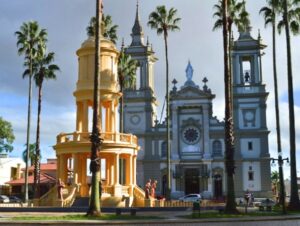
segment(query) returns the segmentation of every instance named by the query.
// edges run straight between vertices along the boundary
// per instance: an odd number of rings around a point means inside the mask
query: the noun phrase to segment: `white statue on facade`
[[[193,76],[193,72],[194,70],[189,60],[186,70],[186,76],[188,81],[191,81]]]

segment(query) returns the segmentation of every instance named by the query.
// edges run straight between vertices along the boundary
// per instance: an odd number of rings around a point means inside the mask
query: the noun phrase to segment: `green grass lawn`
[[[94,217],[83,215],[78,214],[76,215],[54,216],[29,216],[13,217],[12,220],[41,220],[45,221],[50,220],[48,221],[55,220],[139,220],[158,219],[163,219],[165,218],[154,216],[132,216],[129,214],[118,215],[112,214],[102,214],[102,215],[98,217]]]

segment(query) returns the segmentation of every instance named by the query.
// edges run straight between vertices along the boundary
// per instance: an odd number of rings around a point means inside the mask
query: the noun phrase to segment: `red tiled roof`
[[[53,170],[53,171],[57,170],[57,164],[53,163],[41,163],[40,168],[41,171],[46,171]],[[34,166],[30,166],[29,169],[29,171],[33,171],[34,170]],[[25,171],[25,168],[21,169]]]
[[[40,176],[40,184],[46,184],[50,183],[51,184],[56,183],[56,178],[53,177],[47,174],[43,173],[41,173]],[[25,178],[21,178],[16,180],[12,180],[10,181],[5,183],[5,184],[14,185],[21,185],[25,184]],[[34,184],[34,176],[32,175],[28,177],[28,184]]]

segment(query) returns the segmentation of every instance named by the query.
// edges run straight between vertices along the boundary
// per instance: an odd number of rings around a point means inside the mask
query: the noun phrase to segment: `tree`
[[[163,35],[165,47],[166,72],[166,130],[167,152],[167,192],[166,197],[169,201],[171,193],[171,176],[170,145],[170,121],[169,90],[169,70],[168,47],[168,43],[167,41],[169,32],[180,30],[178,25],[181,19],[181,18],[177,17],[177,9],[172,8],[168,11],[165,6],[157,6],[156,10],[151,13],[150,12],[148,24],[152,29],[155,29],[158,35]]]
[[[34,165],[35,160],[35,156],[36,144],[34,143],[35,144],[30,144],[29,147],[29,158],[30,164],[29,164],[30,166]],[[22,158],[24,162],[26,162],[27,154],[27,148],[23,151],[22,156]],[[26,144],[25,145],[26,147]]]
[[[133,88],[135,84],[136,79],[137,61],[132,59],[130,55],[127,54],[122,50],[119,57],[118,64],[118,77],[120,88],[120,92],[123,94],[123,90],[127,88]],[[123,133],[123,111],[124,101],[123,96],[120,99],[120,132]]]
[[[235,199],[234,182],[235,165],[234,158],[234,135],[233,112],[233,104],[232,100],[233,96],[232,91],[232,81],[231,58],[231,45],[230,36],[232,33],[232,25],[236,25],[236,26],[241,33],[246,30],[250,25],[249,15],[246,9],[245,5],[245,1],[239,2],[235,0],[219,0],[218,4],[214,5],[214,9],[217,11],[212,15],[217,18],[212,30],[215,30],[221,28],[223,29],[223,40],[224,62],[224,73],[225,95],[225,161],[227,180],[227,194],[225,211],[228,213],[233,213],[237,212]]]
[[[0,153],[5,152],[10,152],[14,149],[13,148],[12,144],[15,138],[15,135],[14,137],[12,126],[10,122],[6,121],[1,117],[0,118]]]
[[[293,80],[292,61],[290,33],[291,32],[295,35],[299,34],[300,30],[300,21],[299,14],[300,16],[299,0],[281,0],[281,8],[280,13],[283,19],[278,23],[278,31],[281,32],[283,26],[285,29],[286,40],[287,52],[287,70],[288,92],[289,114],[289,123],[290,145],[290,161],[291,189],[290,200],[288,208],[291,210],[297,210],[300,208],[300,204],[298,192],[297,179],[296,154],[296,145],[295,122],[294,103],[293,84]]]
[[[27,130],[27,137],[26,141],[27,151],[25,175],[25,191],[24,200],[26,204],[28,201],[28,168],[29,150],[30,132],[31,110],[31,104],[32,86],[33,64],[34,61],[37,56],[37,49],[43,46],[47,38],[47,33],[45,29],[41,29],[36,21],[30,21],[22,24],[19,31],[15,32],[15,34],[17,37],[17,43],[18,51],[19,55],[24,55],[25,60],[24,65],[29,72],[28,74],[23,73],[23,79],[27,74],[29,78],[28,105]]]
[[[273,62],[273,75],[274,83],[275,105],[276,126],[277,138],[277,147],[279,159],[278,158],[279,172],[280,173],[276,172],[278,175],[278,179],[280,180],[280,202],[282,206],[282,209],[283,213],[286,213],[285,202],[284,179],[282,165],[282,151],[281,142],[280,119],[279,110],[278,89],[276,59],[276,14],[278,13],[280,4],[280,0],[267,0],[267,6],[266,6],[262,8],[261,7],[260,14],[263,14],[265,21],[265,26],[270,25],[272,26],[272,40]],[[272,175],[271,178],[273,177],[273,173],[276,173],[272,171]],[[276,190],[277,188],[277,182],[276,184]],[[278,192],[278,190],[275,191]]]
[[[273,171],[271,174],[271,178],[272,184],[274,188],[274,192],[277,197],[279,193],[278,194],[279,189],[277,188],[279,188],[278,184],[279,184],[280,177],[279,176],[279,172],[277,171]]]
[[[101,31],[100,24],[100,20],[102,13],[102,0],[96,0],[96,22],[95,43],[95,72],[94,76],[93,107],[93,118],[92,133],[90,138],[91,142],[91,157],[90,170],[92,174],[91,188],[91,192],[89,206],[87,213],[88,216],[97,216],[101,215],[99,188],[100,176],[101,160],[98,155],[101,147],[102,141],[100,136],[99,113],[99,105],[100,101],[99,90],[100,66],[101,68],[100,61],[100,37]]]
[[[37,198],[39,197],[40,167],[40,130],[40,119],[42,103],[42,89],[44,80],[56,79],[56,73],[59,69],[58,65],[53,64],[55,53],[51,52],[47,54],[46,51],[45,46],[41,46],[38,50],[36,59],[34,61],[33,66],[34,64],[33,71],[35,83],[38,88],[38,105],[37,124],[35,149],[34,170],[34,197]],[[23,74],[28,74],[31,72],[27,69]]]
[[[227,16],[228,18],[228,32],[230,36],[232,33],[232,26],[234,25],[237,27],[238,31],[242,32],[246,30],[250,25],[249,13],[246,10],[246,5],[245,1],[239,2],[236,0],[228,0]],[[213,17],[216,17],[217,19],[213,27],[213,31],[224,28],[223,27],[223,11],[222,0],[219,0],[218,4],[215,4],[213,8],[215,9],[215,14],[214,12]],[[232,73],[231,66],[232,68],[231,56],[229,59],[229,67],[230,73]],[[232,43],[233,42],[229,41],[229,48],[231,54],[232,45],[231,47]]]
[[[234,175],[235,171],[234,152],[234,139],[233,120],[232,97],[232,78],[230,68],[230,50],[229,46],[230,38],[230,31],[231,21],[230,21],[228,8],[230,4],[227,0],[223,0],[222,3],[223,15],[222,19],[223,27],[223,40],[224,62],[224,73],[225,95],[225,163],[227,179],[227,193],[225,211],[227,213],[237,213],[235,198],[234,187]]]
[[[117,35],[117,31],[118,25],[113,25],[112,17],[109,15],[105,16],[104,13],[102,18],[103,28],[103,37],[111,41],[115,44],[118,39]],[[94,37],[95,35],[96,21],[96,17],[92,17],[90,20],[89,25],[86,29],[88,37]]]
[[[246,10],[246,3],[245,1],[239,2],[236,0],[228,0],[227,17],[228,15],[228,31],[231,36],[232,30],[232,25],[234,25],[237,27],[238,31],[245,31],[250,25],[249,13]],[[214,5],[215,12],[212,16],[217,18],[217,19],[213,27],[213,30],[220,29],[223,27],[223,11],[222,0],[219,0],[218,4]]]

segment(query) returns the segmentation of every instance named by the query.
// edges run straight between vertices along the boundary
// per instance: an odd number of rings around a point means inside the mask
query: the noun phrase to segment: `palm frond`
[[[277,29],[279,34],[281,34],[282,29],[285,27],[285,24],[283,19],[279,21],[277,25]]]

